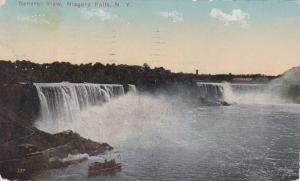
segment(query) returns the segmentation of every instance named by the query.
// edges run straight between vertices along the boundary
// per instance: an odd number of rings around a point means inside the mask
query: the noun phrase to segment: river
[[[62,129],[71,129],[83,136],[101,142],[107,142],[115,148],[112,152],[106,155],[91,157],[86,161],[76,165],[72,165],[64,169],[50,171],[44,176],[46,180],[150,180],[255,180],[297,180],[299,169],[299,143],[300,105],[266,100],[265,104],[252,102],[236,102],[229,106],[190,106],[173,96],[128,94],[114,99],[103,105],[90,106],[80,112],[80,118],[64,124]],[[96,161],[103,160],[109,158],[113,158],[122,163],[122,171],[109,176],[87,177],[88,164]],[[47,130],[46,126],[39,124],[39,128]],[[51,130],[57,132],[62,130]]]

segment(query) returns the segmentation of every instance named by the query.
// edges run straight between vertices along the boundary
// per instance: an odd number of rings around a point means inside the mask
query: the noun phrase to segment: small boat
[[[88,175],[89,177],[94,176],[105,175],[113,173],[121,170],[121,165],[120,163],[116,163],[115,159],[108,161],[106,159],[104,163],[97,162],[93,163],[89,166],[88,173]]]

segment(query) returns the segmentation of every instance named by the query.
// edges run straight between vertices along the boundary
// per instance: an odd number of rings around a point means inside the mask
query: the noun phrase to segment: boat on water
[[[94,176],[104,175],[113,173],[121,170],[121,164],[116,162],[113,158],[112,160],[108,161],[106,159],[103,163],[99,162],[92,163],[89,167],[88,171],[88,175],[89,177]]]

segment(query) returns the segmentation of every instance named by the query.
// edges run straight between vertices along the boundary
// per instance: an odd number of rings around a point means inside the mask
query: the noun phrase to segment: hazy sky
[[[163,66],[176,72],[194,72],[196,68],[202,73],[255,73],[278,74],[294,66],[300,65],[300,0],[167,0],[127,0],[105,1],[110,3],[112,7],[94,7],[95,3],[101,3],[106,2],[99,0],[0,0],[0,59],[26,59],[41,63],[56,61],[68,61],[74,63],[81,63],[94,62],[141,65],[146,61],[151,67],[158,66]],[[61,7],[47,7],[46,2],[61,2]],[[37,6],[29,2],[44,2]],[[80,2],[90,6],[77,6]],[[120,7],[115,6],[115,2],[119,3]]]

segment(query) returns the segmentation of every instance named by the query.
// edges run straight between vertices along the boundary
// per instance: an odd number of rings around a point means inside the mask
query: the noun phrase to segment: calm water
[[[106,141],[116,148],[109,156],[115,158],[122,163],[122,171],[109,176],[87,177],[88,164],[103,157],[92,157],[80,164],[70,166],[62,170],[51,171],[44,177],[49,180],[173,180],[296,180],[299,169],[299,141],[300,105],[235,105],[224,107],[215,106],[194,108],[179,104],[175,101],[168,101],[160,97],[126,96],[100,107],[94,107],[82,113],[83,123],[72,124],[70,128],[78,132],[82,135],[98,141]]]

